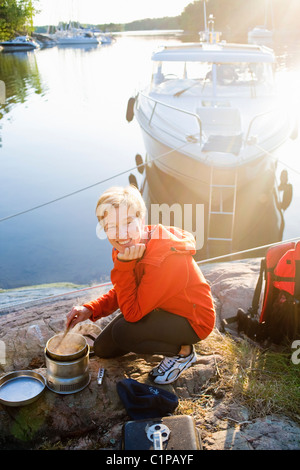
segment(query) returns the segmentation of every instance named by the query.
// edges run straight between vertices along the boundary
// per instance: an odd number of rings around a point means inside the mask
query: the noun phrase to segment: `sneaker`
[[[158,366],[153,369],[149,374],[153,379],[156,384],[168,384],[174,382],[181,374],[185,370],[191,366],[197,359],[197,357],[193,347],[192,346],[192,351],[189,356],[184,357],[179,355],[171,357],[165,357]]]

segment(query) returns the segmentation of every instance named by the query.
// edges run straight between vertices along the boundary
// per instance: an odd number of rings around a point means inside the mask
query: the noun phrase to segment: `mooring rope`
[[[148,164],[148,162],[144,162],[125,170],[92,184],[51,200],[16,213],[7,216],[0,219],[0,223],[5,221],[30,212],[75,195],[107,182],[125,174],[143,167]],[[260,150],[272,158],[277,160],[281,164],[297,174],[300,175],[300,171],[292,167],[291,166],[275,157],[268,151],[256,143],[252,145],[254,145]],[[174,149],[172,149],[158,156],[151,159],[151,163],[167,155],[182,149],[191,144],[188,142]],[[202,181],[203,183],[207,182]]]
[[[5,221],[30,212],[75,195],[107,182],[135,170],[137,170],[141,167],[143,167],[148,164],[148,162],[143,162],[138,164],[133,167],[129,168],[97,182],[64,195],[24,210],[7,216],[0,219],[0,223]],[[197,138],[197,134],[188,136],[190,141],[185,143],[158,156],[150,159],[149,163],[157,160],[167,155],[182,149],[187,146],[191,144],[191,139]],[[268,151],[255,142],[254,144],[257,148],[289,169],[299,175],[300,175],[300,171],[292,167],[291,166],[275,157]],[[205,180],[201,182],[206,183]]]
[[[256,143],[252,145],[254,145],[261,151],[263,152],[284,166],[298,175],[300,175],[300,170],[298,170],[289,165],[285,162],[284,162],[273,155],[268,151],[259,145],[259,144]]]
[[[16,304],[8,305],[5,307],[0,308],[0,312],[9,308],[18,308],[30,303],[41,303],[45,301],[54,299],[59,297],[72,295],[89,290],[105,287],[112,285],[111,281],[101,284],[71,291],[63,293],[48,296],[43,298],[30,300]],[[255,247],[237,252],[227,254],[216,257],[206,259],[195,262],[199,265],[206,264],[223,259],[230,257],[239,256],[239,255],[261,250],[282,244],[300,240],[300,236],[282,241],[269,244]]]
[[[49,201],[20,212],[11,215],[0,219],[0,222],[2,222],[27,213],[80,193],[118,177],[135,170],[148,164],[146,161],[133,167],[118,173],[100,181],[87,186]],[[233,253],[229,253],[215,257],[197,261],[197,265],[206,264],[224,259],[242,255],[281,244],[299,240],[300,237],[295,237],[290,239],[261,246],[251,248]],[[17,308],[25,305],[39,302],[41,303],[45,301],[54,299],[58,297],[76,294],[80,292],[112,285],[110,282],[58,294],[52,295],[39,299],[34,299],[0,308],[0,312],[8,308]],[[254,145],[261,151],[262,151],[269,156],[296,173],[300,175],[300,171],[293,168],[284,162],[275,157],[268,151],[256,143]],[[158,160],[163,157],[176,151],[181,150],[188,145],[190,145],[190,141],[180,146],[151,159],[151,162]]]
[[[131,168],[122,171],[118,173],[92,184],[69,193],[46,202],[21,211],[2,218],[1,217],[0,222],[4,222],[5,221],[13,218],[33,211],[46,206],[67,198],[107,182],[125,174],[135,170],[148,164],[147,162],[143,162]],[[190,142],[188,142],[176,148],[170,150],[158,156],[151,159],[151,163],[167,155],[182,149],[188,145],[190,145]]]

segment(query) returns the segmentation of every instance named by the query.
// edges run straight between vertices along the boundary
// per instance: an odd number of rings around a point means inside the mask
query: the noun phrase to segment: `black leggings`
[[[197,343],[200,339],[195,332],[186,318],[160,309],[156,309],[149,313],[140,320],[136,322],[129,322],[124,319],[123,314],[118,315],[109,323],[96,339],[94,343],[94,351],[96,355],[103,358],[107,358],[121,356],[129,352],[134,352],[138,354],[158,354],[168,356],[173,356],[178,354],[182,345],[188,345]]]

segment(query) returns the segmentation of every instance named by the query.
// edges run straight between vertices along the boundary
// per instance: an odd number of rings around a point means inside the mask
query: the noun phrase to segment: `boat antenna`
[[[207,31],[207,23],[206,8],[206,0],[203,0],[204,17],[204,29],[206,33]]]
[[[212,13],[209,17],[207,22],[206,1],[207,0],[203,0],[203,4],[204,24],[204,31],[200,31],[199,34],[201,43],[202,42],[211,43],[215,43],[219,42],[219,39],[221,35],[221,32],[215,32],[214,29],[214,21],[215,19]]]
[[[206,0],[203,0],[203,8],[204,26],[204,31],[200,31],[199,34],[201,43],[202,42],[209,42],[209,34],[207,22],[206,4]]]

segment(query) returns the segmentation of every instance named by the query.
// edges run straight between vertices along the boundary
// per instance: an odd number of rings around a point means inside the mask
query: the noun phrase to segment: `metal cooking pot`
[[[61,338],[62,334],[56,335],[48,340],[45,349],[46,371],[47,385],[50,390],[60,394],[68,394],[78,392],[87,386],[90,382],[89,363],[89,347],[84,337],[81,335],[73,333],[68,333],[68,339],[75,345],[76,349],[75,353],[60,354],[55,351],[55,347]]]
[[[89,347],[87,343],[85,338],[81,335],[76,333],[68,333],[61,344],[62,345],[68,342],[73,348],[74,345],[74,352],[69,352],[62,354],[63,353],[58,353],[56,349],[58,344],[63,336],[63,332],[54,336],[47,341],[46,345],[45,352],[50,358],[55,360],[64,362],[73,361],[85,355]]]

